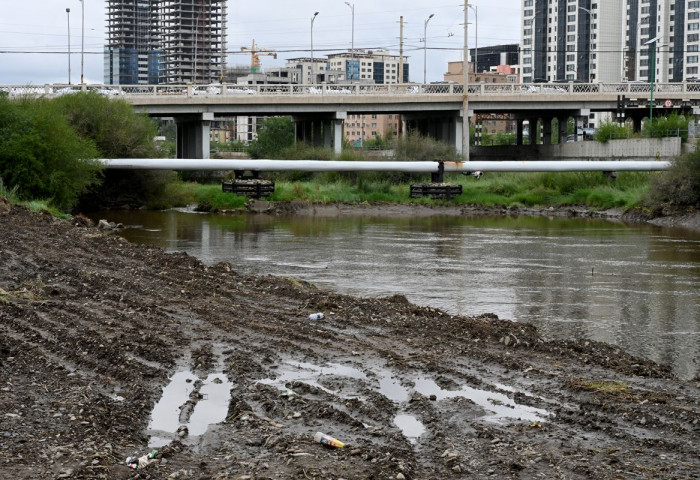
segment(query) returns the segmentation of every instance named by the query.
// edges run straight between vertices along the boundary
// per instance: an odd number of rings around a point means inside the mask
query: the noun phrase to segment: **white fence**
[[[361,84],[285,85],[238,85],[234,84],[184,85],[89,85],[46,84],[41,86],[25,85],[12,85],[0,86],[0,95],[6,95],[10,97],[33,96],[45,96],[54,97],[82,92],[95,92],[101,95],[112,97],[129,96],[237,96],[255,95],[266,96],[334,96],[383,95],[403,96],[430,95],[463,95],[464,85],[457,83],[436,83],[434,84],[395,84],[391,85]],[[468,96],[539,95],[571,95],[583,97],[590,94],[651,94],[651,87],[650,83],[571,83],[503,84],[470,84],[468,88]],[[700,83],[691,82],[663,83],[654,85],[654,94],[700,94]]]

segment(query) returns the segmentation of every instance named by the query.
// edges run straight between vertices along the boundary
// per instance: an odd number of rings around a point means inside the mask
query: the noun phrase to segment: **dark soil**
[[[70,222],[28,212],[0,201],[0,477],[15,479],[85,478],[304,479],[403,479],[483,478],[562,479],[700,478],[700,382],[678,381],[666,367],[630,357],[614,347],[596,343],[544,342],[533,327],[489,317],[465,318],[410,304],[401,295],[383,299],[354,298],[325,291],[292,279],[240,275],[228,263],[208,267],[186,254],[166,254],[159,249],[135,245],[99,231],[81,216]],[[226,418],[196,437],[182,428],[145,469],[131,470],[125,464],[126,457],[149,453],[149,418],[172,374],[183,369],[192,371],[192,392],[180,415],[181,424],[206,396],[199,389],[209,373],[223,372],[232,384]],[[380,385],[384,371],[408,394],[404,400],[391,400]],[[410,415],[422,423],[425,433],[413,435],[396,426],[397,415]],[[312,440],[318,430],[347,443],[344,449],[331,449]],[[273,382],[295,366],[312,371],[312,378]],[[428,395],[418,387],[426,379],[435,383],[438,395]],[[541,418],[518,419],[519,412],[536,410]],[[342,373],[347,366],[365,374],[356,377]],[[309,313],[324,312],[324,320],[309,321]],[[495,418],[492,412],[500,409],[515,413]],[[482,392],[487,404],[468,392]]]

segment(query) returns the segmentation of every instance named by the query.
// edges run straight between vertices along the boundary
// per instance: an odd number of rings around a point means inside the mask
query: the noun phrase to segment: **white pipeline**
[[[321,172],[336,171],[385,171],[424,173],[438,172],[440,163],[435,161],[334,161],[312,160],[241,160],[185,159],[143,159],[104,159],[100,160],[107,169],[183,170],[212,170],[303,171]],[[564,161],[472,161],[467,163],[459,162],[443,162],[445,172],[553,172],[600,171],[657,171],[669,169],[669,161],[600,161],[566,160]]]

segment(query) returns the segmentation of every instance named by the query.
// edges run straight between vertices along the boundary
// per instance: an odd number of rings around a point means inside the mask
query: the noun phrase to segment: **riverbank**
[[[413,305],[401,297],[366,299],[335,294],[292,279],[240,275],[228,263],[208,267],[190,256],[132,244],[96,230],[81,216],[71,222],[33,213],[0,200],[0,367],[4,426],[0,452],[4,476],[20,479],[51,478],[300,478],[392,479],[447,478],[694,478],[699,470],[700,424],[697,407],[700,379],[679,382],[666,367],[628,356],[611,346],[589,342],[544,342],[533,327],[487,316],[467,318]],[[176,371],[189,371],[183,411],[176,402],[170,410],[175,425],[189,425],[178,434],[150,425],[152,410]],[[157,436],[167,439],[153,463],[142,471],[126,468],[126,456],[146,454]],[[318,430],[348,443],[344,450],[330,449],[312,441]],[[208,421],[197,415],[197,404],[223,415],[205,434],[196,434]],[[229,393],[223,407],[206,403],[213,398],[214,375]],[[308,314],[324,312],[324,320],[308,320]]]
[[[626,210],[619,208],[594,210],[581,206],[548,207],[542,208],[512,207],[494,207],[475,205],[421,205],[417,204],[369,203],[358,204],[299,202],[272,202],[263,200],[251,199],[244,205],[248,212],[260,214],[313,216],[326,217],[347,216],[404,217],[455,216],[465,217],[484,216],[497,216],[501,217],[514,216],[546,216],[564,218],[598,218],[634,224],[646,223],[666,227],[678,227],[700,232],[700,212],[692,208],[677,209],[661,208],[654,211],[649,211],[639,208]],[[241,213],[237,209],[228,213]]]

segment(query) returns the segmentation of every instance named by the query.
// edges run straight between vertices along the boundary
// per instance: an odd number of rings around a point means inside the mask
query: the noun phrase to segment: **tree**
[[[285,148],[291,147],[295,142],[294,124],[290,116],[283,117],[272,117],[265,120],[257,133],[257,139],[250,144],[248,151],[252,158],[273,158]]]
[[[94,142],[86,138],[82,138],[72,129],[55,102],[43,99],[21,99],[15,102],[0,97],[0,176],[6,185],[17,190],[18,197],[23,200],[42,199],[63,211],[69,211],[76,203],[80,195],[93,185],[99,182],[102,166],[93,160],[99,156]]]

